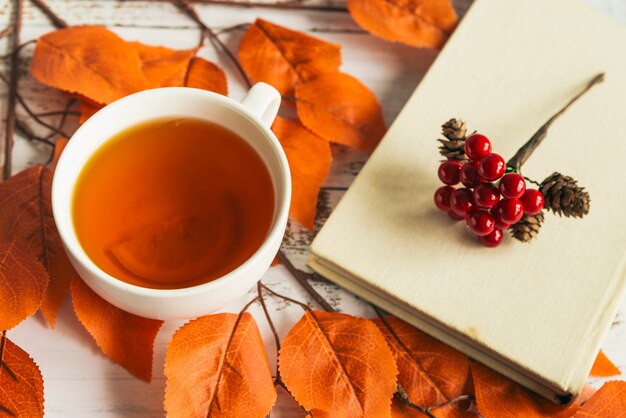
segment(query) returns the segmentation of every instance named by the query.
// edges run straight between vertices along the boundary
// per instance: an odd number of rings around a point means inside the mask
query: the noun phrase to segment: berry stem
[[[569,107],[594,86],[604,81],[604,73],[600,73],[593,78],[582,91],[569,101],[566,105],[543,124],[538,130],[516,153],[507,163],[507,166],[512,168],[517,172],[519,172],[521,167],[532,154],[537,147],[543,140],[546,136],[550,127]]]

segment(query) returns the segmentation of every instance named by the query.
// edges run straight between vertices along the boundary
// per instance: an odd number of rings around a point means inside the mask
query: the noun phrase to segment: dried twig
[[[15,27],[11,24],[1,31],[0,32],[0,39],[2,39],[7,36],[8,36],[13,32],[14,28]]]
[[[51,21],[56,28],[65,28],[69,26],[64,20],[60,17],[46,4],[44,0],[31,0],[31,2],[41,10]]]
[[[338,12],[347,12],[347,7],[342,3],[322,5],[318,4],[312,4],[302,0],[292,0],[273,2],[254,1],[242,0],[194,0],[194,3],[205,4],[216,4],[240,7],[254,7],[267,8],[284,9],[307,10],[317,11]],[[156,1],[172,1],[170,0],[153,0]],[[138,1],[136,0],[123,0],[126,1]]]
[[[205,31],[213,45],[219,50],[226,54],[229,59],[235,66],[248,87],[252,86],[250,79],[249,79],[238,60],[212,29],[202,21],[193,4],[187,0],[174,0],[175,4],[193,20]]]
[[[16,106],[19,70],[19,53],[15,53],[11,58],[10,67],[10,78],[8,83],[9,89],[5,122],[4,155],[2,179],[6,179],[11,176],[12,166],[12,154],[16,113]],[[20,44],[20,35],[22,22],[23,6],[23,0],[16,0],[15,5],[15,19],[11,50],[17,50]]]
[[[282,250],[279,250],[277,256],[280,261],[287,269],[314,300],[325,310],[329,312],[336,312],[336,310],[313,288],[301,271],[296,268],[286,256]]]

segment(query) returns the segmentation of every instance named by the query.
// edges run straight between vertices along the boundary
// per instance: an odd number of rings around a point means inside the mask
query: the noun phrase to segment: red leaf
[[[547,417],[562,418],[569,417],[578,410],[578,406],[574,404],[567,406],[561,406],[532,393],[500,374],[478,363],[473,363],[471,367],[475,389],[476,401],[479,412],[486,418],[512,418],[523,417],[532,418]]]
[[[41,306],[41,310],[49,324],[54,327],[57,312],[67,291],[70,281],[74,274],[74,270],[67,257],[53,219],[51,203],[52,169],[36,166],[23,171],[13,176],[5,182],[0,183],[0,236],[18,243],[21,248],[30,252],[38,259],[48,272],[50,281]]]
[[[621,374],[621,372],[610,360],[604,353],[602,350],[600,350],[591,370],[590,376],[599,377],[606,377],[617,376]]]
[[[0,357],[2,361],[2,367],[0,367],[0,415],[24,418],[34,418],[43,417],[44,413],[43,381],[41,373],[37,365],[27,353],[3,335],[0,345]]]
[[[309,35],[282,27],[258,18],[248,29],[241,41],[238,55],[242,66],[248,76],[253,80],[267,82],[273,86],[283,95],[290,92],[296,84],[309,81],[323,74],[338,71],[341,61],[340,46],[313,37]]]
[[[20,248],[14,240],[13,242],[0,243],[0,307],[0,330],[11,329],[29,316],[35,313],[41,304],[48,282],[48,276],[45,270],[34,256]]]
[[[40,37],[36,45],[31,66],[32,75],[40,82],[71,93],[78,93],[98,103],[106,104],[144,88],[145,79],[141,71],[142,63],[137,52],[132,46],[104,27],[94,26],[77,26],[54,31]]]
[[[312,312],[307,311],[285,338],[279,353],[279,369],[284,382],[291,393],[299,403],[315,417],[322,418],[367,418],[371,417],[382,418],[391,416],[391,398],[396,389],[396,379],[397,369],[391,352],[383,336],[371,321],[340,313]]]
[[[574,416],[574,418],[626,418],[626,381],[612,381],[604,384],[588,401],[584,403],[582,407]]]
[[[332,159],[329,143],[315,135],[298,122],[285,119],[278,117],[273,124],[272,129],[281,143],[287,157],[290,167],[292,183],[292,194],[290,210],[293,217],[308,229],[312,229],[314,225],[318,194],[323,183],[328,175]]]
[[[386,40],[397,41],[416,47],[442,47],[455,26],[458,18],[450,0],[348,0],[347,4],[349,12],[357,23],[369,32]]]
[[[295,93],[297,104],[297,113],[304,125],[318,135],[326,140],[361,149],[367,152],[372,152],[382,138],[386,131],[381,108],[374,94],[364,85],[354,77],[341,73],[332,73],[318,77],[312,81],[296,86]]]
[[[255,321],[249,313],[238,314],[225,313],[201,317],[186,324],[175,333],[169,345],[166,358],[165,371],[167,382],[164,405],[169,417],[193,418],[216,417],[230,417],[263,418],[269,413],[277,397],[265,351],[264,345]]]
[[[463,354],[438,341],[405,322],[392,316],[387,316],[381,319],[373,320],[385,337],[391,348],[399,370],[398,383],[405,391],[410,401],[423,408],[431,407],[442,404],[463,395],[469,373],[469,359]],[[438,417],[460,416],[464,412],[461,403],[456,403],[445,408],[437,408],[436,412]],[[395,409],[399,411],[412,411],[398,404]]]
[[[140,317],[122,310],[110,304],[95,293],[80,278],[74,278],[71,284],[71,288],[74,310],[80,322],[91,335],[103,353],[126,369],[132,374],[145,381],[150,381],[152,374],[153,346],[155,338],[163,321],[154,320]]]
[[[194,57],[191,61],[188,72],[185,86],[202,89],[215,92],[224,95],[228,95],[228,88],[226,76],[222,69],[216,65],[200,57]]]

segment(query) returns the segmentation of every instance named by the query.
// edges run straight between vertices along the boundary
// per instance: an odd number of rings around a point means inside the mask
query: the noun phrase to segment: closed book
[[[310,266],[325,277],[544,396],[564,403],[580,392],[626,287],[626,106],[626,27],[574,0],[476,0],[380,144],[311,245]],[[546,138],[521,169],[524,175],[539,182],[556,171],[572,176],[591,193],[590,213],[580,220],[547,213],[539,235],[529,243],[518,242],[507,234],[497,249],[480,246],[463,222],[455,222],[434,207],[433,192],[441,186],[436,173],[441,158],[436,147],[441,125],[452,117],[465,119],[470,132],[476,130],[490,137],[495,151],[508,159],[551,116],[581,90],[596,74],[605,72],[605,82],[594,87],[553,124]]]

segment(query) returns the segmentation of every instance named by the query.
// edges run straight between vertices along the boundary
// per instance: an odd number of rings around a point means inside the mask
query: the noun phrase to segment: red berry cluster
[[[465,153],[470,160],[464,163],[454,160],[449,160],[442,163],[438,170],[438,176],[445,185],[436,190],[434,197],[435,204],[441,210],[447,212],[450,217],[455,220],[465,219],[467,225],[472,232],[476,234],[481,242],[488,247],[496,247],[503,239],[503,230],[518,222],[524,214],[533,215],[538,213],[542,210],[544,203],[544,196],[537,189],[527,189],[525,180],[519,173],[506,173],[506,163],[500,155],[492,152],[492,145],[488,138],[482,134],[474,133],[467,138],[465,144]],[[454,186],[461,182],[464,187],[454,189]]]

